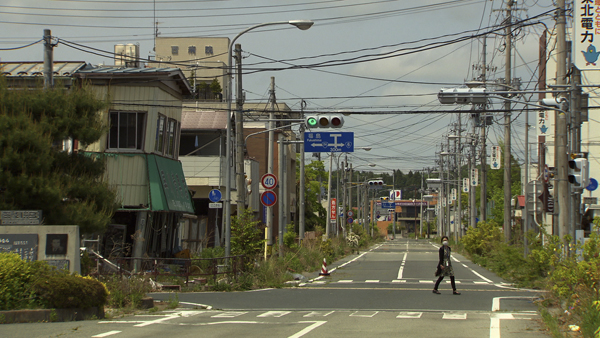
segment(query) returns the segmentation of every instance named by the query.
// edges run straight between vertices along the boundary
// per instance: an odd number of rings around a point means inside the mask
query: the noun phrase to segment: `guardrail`
[[[91,275],[112,275],[116,274],[123,275],[153,275],[156,281],[158,276],[174,276],[185,277],[186,286],[189,282],[190,277],[212,277],[216,283],[218,275],[232,275],[236,282],[238,274],[242,271],[244,264],[245,256],[241,255],[215,258],[147,258],[124,257],[114,258],[109,260],[91,251],[90,252],[97,260],[97,271]]]

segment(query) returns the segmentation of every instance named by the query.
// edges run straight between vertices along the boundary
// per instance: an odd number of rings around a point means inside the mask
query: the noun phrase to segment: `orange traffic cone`
[[[330,274],[327,269],[326,258],[324,258],[323,261],[321,272],[318,274],[321,276],[330,276]]]

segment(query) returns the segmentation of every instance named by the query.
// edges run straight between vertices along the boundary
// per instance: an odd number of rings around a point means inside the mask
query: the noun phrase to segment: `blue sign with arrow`
[[[304,134],[304,152],[354,152],[354,132],[309,132]]]
[[[589,191],[594,191],[598,188],[599,184],[597,180],[593,178],[591,178],[590,177],[588,186],[585,188]]]

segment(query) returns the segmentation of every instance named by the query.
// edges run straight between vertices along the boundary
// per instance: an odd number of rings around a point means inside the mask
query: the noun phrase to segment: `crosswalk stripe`
[[[419,280],[419,283],[426,284],[434,284],[434,281],[428,280]]]
[[[379,283],[379,280],[367,280],[364,282],[369,283]]]
[[[393,280],[392,283],[405,283],[408,281],[404,280]]]
[[[366,317],[370,318],[375,316],[380,311],[357,311],[351,314],[350,313],[350,317]]]
[[[352,280],[339,280],[338,283],[351,283],[354,281]]]
[[[249,312],[224,312],[213,316],[210,317],[212,318],[234,318],[245,314]]]
[[[269,311],[257,316],[258,317],[263,318],[268,317],[272,317],[279,318],[288,314],[292,312],[290,311]]]
[[[335,312],[335,311],[326,312],[320,311],[311,311],[311,312],[303,316],[304,317],[325,317]]]
[[[407,319],[420,319],[423,313],[421,312],[400,312],[396,317],[396,318]]]
[[[459,320],[466,320],[467,318],[467,314],[465,313],[444,313],[442,319]]]

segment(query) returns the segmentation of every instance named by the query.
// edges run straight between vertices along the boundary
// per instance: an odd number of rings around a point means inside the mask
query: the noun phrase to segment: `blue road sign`
[[[215,203],[220,201],[222,197],[222,193],[218,189],[214,189],[209,192],[209,199],[210,201]]]
[[[395,202],[382,202],[382,208],[385,209],[394,209],[395,207]]]
[[[349,224],[352,224],[354,221],[352,217],[350,217],[347,219],[347,223]]]
[[[585,188],[589,191],[594,191],[598,188],[599,184],[597,180],[593,178],[591,178],[590,177],[588,186]]]
[[[304,152],[354,152],[354,132],[306,132],[304,135]]]
[[[272,191],[270,190],[266,190],[268,191],[264,191],[261,195],[261,203],[266,206],[268,207],[272,206],[277,202],[277,198],[276,194]]]

